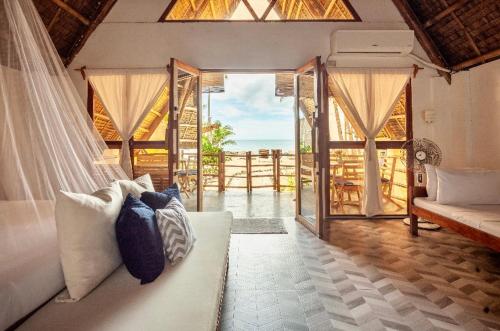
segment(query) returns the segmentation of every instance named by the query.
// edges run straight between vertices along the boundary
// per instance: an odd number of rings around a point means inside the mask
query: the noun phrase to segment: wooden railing
[[[271,188],[278,192],[285,188],[295,188],[295,183],[294,179],[295,175],[295,154],[284,153],[280,150],[272,150],[272,153],[232,152],[220,152],[216,154],[203,154],[203,177],[206,179],[203,187],[216,187],[220,193],[230,188],[243,188],[250,192],[254,189],[265,188]],[[210,183],[209,178],[216,178],[216,183]],[[266,178],[269,179],[268,183],[262,183]],[[283,184],[282,179],[288,180]],[[233,184],[236,180],[239,184]],[[245,185],[240,183],[244,180]],[[287,163],[282,161],[286,159]]]

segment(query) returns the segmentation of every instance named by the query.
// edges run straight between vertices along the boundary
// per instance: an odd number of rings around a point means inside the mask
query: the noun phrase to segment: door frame
[[[325,116],[323,97],[324,90],[323,86],[324,78],[323,66],[321,63],[321,57],[317,56],[295,70],[294,81],[294,87],[295,103],[294,107],[295,127],[295,146],[296,156],[295,161],[296,177],[296,220],[320,238],[324,238],[324,200],[325,196],[324,169],[324,159],[321,152],[324,148],[325,134],[324,128]],[[314,70],[314,92],[316,96],[315,101],[315,110],[312,130],[313,164],[313,172],[316,179],[315,208],[315,220],[314,225],[301,214],[300,166],[301,164],[300,155],[300,130],[299,115],[300,109],[299,100],[300,94],[299,75],[311,70]]]
[[[168,178],[170,178],[172,183],[176,182],[179,159],[179,108],[178,90],[177,86],[179,69],[197,78],[197,131],[197,186],[196,190],[197,200],[197,211],[203,211],[202,164],[201,144],[202,130],[202,84],[201,71],[197,68],[172,57],[168,66],[170,75],[169,105],[170,107],[167,131],[168,159]]]

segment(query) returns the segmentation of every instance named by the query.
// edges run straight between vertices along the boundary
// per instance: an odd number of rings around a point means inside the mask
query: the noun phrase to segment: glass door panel
[[[322,234],[322,227],[320,213],[321,188],[319,170],[319,147],[320,127],[319,122],[321,110],[321,103],[319,91],[322,90],[322,80],[320,74],[320,59],[318,56],[296,71],[295,80],[295,94],[296,148],[296,208],[297,220],[320,237]]]
[[[299,214],[303,216],[306,220],[314,224],[316,219],[316,203],[317,181],[315,167],[315,130],[314,126],[316,106],[316,101],[314,93],[314,80],[315,78],[314,71],[309,71],[297,76],[298,90],[298,125],[299,169],[298,175],[299,179],[298,186],[300,190],[300,209]]]
[[[169,145],[172,152],[170,154],[170,178],[179,185],[184,205],[188,211],[202,210],[202,197],[200,157],[200,129],[201,125],[200,100],[200,86],[201,82],[199,70],[172,58],[170,67],[172,86],[176,88],[171,88],[171,106],[172,110],[168,128],[169,140]]]

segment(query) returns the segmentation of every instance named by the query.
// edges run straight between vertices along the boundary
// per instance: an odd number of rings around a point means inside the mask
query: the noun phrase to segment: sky
[[[281,98],[275,96],[275,74],[227,74],[225,81],[225,92],[211,94],[211,106],[212,122],[219,120],[225,125],[229,125],[233,127],[235,134],[231,139],[238,140],[262,140],[277,139],[290,140],[294,139],[294,116],[293,109],[294,101],[293,97]],[[207,122],[207,94],[203,94],[203,121]]]

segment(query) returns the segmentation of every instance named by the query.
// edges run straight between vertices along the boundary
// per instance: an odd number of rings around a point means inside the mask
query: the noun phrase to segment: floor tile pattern
[[[303,227],[288,219],[286,223],[289,235],[232,235],[229,270],[224,301],[221,330],[423,330],[500,330],[500,255],[448,231],[430,232],[422,231],[420,238],[413,238],[407,234],[407,228],[398,221],[340,221],[331,223],[329,242],[317,239]]]

